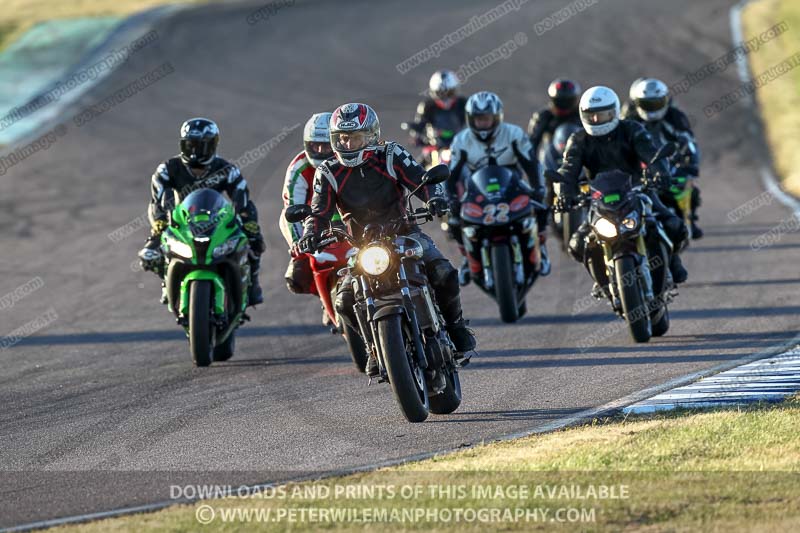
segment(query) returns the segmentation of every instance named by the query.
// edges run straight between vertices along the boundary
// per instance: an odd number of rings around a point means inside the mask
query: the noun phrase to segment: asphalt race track
[[[0,175],[0,296],[39,276],[42,286],[12,306],[0,309],[1,336],[38,319],[49,325],[0,354],[0,527],[169,499],[169,485],[187,479],[237,483],[265,481],[372,464],[473,443],[537,427],[675,378],[789,342],[798,331],[798,234],[785,234],[774,245],[755,250],[750,243],[791,215],[775,201],[732,223],[727,213],[763,193],[759,163],[765,150],[749,108],[738,104],[708,119],[702,108],[739,85],[734,64],[698,84],[676,99],[691,117],[704,154],[702,223],[707,235],[683,256],[691,277],[672,306],[672,327],[667,336],[636,346],[605,303],[588,300],[590,277],[551,243],[553,274],[540,280],[528,296],[529,315],[516,325],[501,324],[495,305],[474,287],[464,289],[465,312],[477,331],[480,353],[462,374],[464,400],[458,412],[413,425],[403,419],[387,385],[371,386],[352,366],[343,343],[321,326],[319,306],[312,298],[288,294],[282,279],[288,256],[277,226],[284,169],[301,145],[301,125],[312,114],[351,100],[370,103],[380,115],[384,138],[405,141],[398,124],[412,117],[418,95],[435,67],[457,68],[525,32],[527,44],[469,78],[463,91],[494,90],[504,99],[507,121],[525,126],[533,109],[544,104],[546,84],[557,75],[575,76],[585,87],[606,83],[625,96],[631,80],[642,75],[661,77],[670,85],[731,49],[728,12],[733,0],[664,2],[603,0],[538,37],[534,25],[567,4],[562,0],[532,1],[402,76],[394,66],[498,3],[456,0],[450,2],[349,0],[345,2],[300,0],[255,25],[246,20],[262,3],[206,6],[158,24],[159,41],[141,50],[62,118],[66,129],[54,145]],[[149,194],[149,177],[159,161],[176,152],[179,123],[198,114],[216,119],[222,129],[221,155],[234,159],[288,130],[292,131],[261,160],[245,169],[269,243],[262,275],[267,304],[251,313],[253,320],[240,331],[235,358],[206,369],[194,369],[183,334],[160,302],[157,278],[131,267],[147,231],[142,227],[116,243],[108,234],[143,215]],[[167,61],[175,71],[79,128],[71,118]],[[427,228],[453,259],[458,252],[432,224]]]

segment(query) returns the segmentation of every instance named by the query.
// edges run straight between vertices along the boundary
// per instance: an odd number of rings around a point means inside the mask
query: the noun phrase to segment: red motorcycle
[[[307,253],[298,255],[298,258],[307,257],[314,277],[314,284],[311,288],[311,293],[319,296],[332,333],[342,335],[349,349],[353,362],[360,372],[364,373],[368,357],[366,348],[358,332],[347,326],[337,314],[334,305],[339,279],[338,271],[346,267],[352,248],[348,242],[334,242],[320,251],[311,254]]]

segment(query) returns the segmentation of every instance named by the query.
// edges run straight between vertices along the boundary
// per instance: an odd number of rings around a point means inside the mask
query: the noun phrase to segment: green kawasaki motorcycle
[[[194,364],[200,367],[208,366],[212,361],[225,361],[234,355],[235,331],[247,318],[246,311],[250,281],[250,269],[248,259],[248,242],[232,204],[222,194],[210,189],[201,189],[191,193],[171,212],[168,227],[162,234],[161,244],[165,259],[165,284],[168,307],[186,331]]]

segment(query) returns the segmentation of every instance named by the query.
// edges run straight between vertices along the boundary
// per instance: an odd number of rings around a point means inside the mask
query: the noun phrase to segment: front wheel
[[[616,281],[625,318],[628,324],[631,335],[637,343],[648,342],[651,336],[651,325],[649,311],[646,307],[637,266],[634,258],[630,256],[624,256],[615,260]]]
[[[195,365],[199,367],[205,367],[210,365],[212,358],[211,304],[211,282],[203,280],[191,281],[189,311],[189,333],[190,351]]]
[[[651,275],[653,282],[654,303],[658,306],[651,310],[652,335],[657,337],[666,334],[670,326],[670,321],[667,301],[668,281],[668,271],[669,253],[665,245],[659,241],[656,247],[650,250],[649,256],[649,260]]]
[[[511,252],[509,246],[505,245],[492,246],[491,253],[492,266],[495,284],[495,293],[499,308],[502,321],[508,323],[516,322],[519,317],[518,313],[519,307],[516,296],[517,291],[514,276]]]
[[[403,334],[402,321],[402,316],[397,314],[388,316],[379,320],[377,326],[379,341],[389,379],[396,399],[404,415],[409,422],[422,422],[429,416],[429,402],[423,370],[412,364],[412,357],[408,352],[407,344]]]

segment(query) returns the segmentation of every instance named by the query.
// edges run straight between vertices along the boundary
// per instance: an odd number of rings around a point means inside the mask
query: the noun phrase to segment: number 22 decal
[[[483,224],[490,225],[496,223],[506,223],[509,219],[508,215],[510,208],[507,203],[502,203],[498,204],[487,204],[483,209],[484,215]]]

